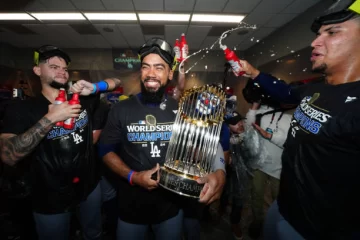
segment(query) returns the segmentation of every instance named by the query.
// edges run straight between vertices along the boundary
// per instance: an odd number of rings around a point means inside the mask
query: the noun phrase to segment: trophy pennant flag
[[[199,184],[195,180],[212,172],[212,169],[218,147],[221,128],[225,111],[226,99],[225,93],[221,87],[205,85],[206,86],[196,87],[185,91],[180,100],[178,109],[165,159],[165,164],[160,169],[160,179],[159,184],[163,187],[178,194],[198,199],[203,186]]]

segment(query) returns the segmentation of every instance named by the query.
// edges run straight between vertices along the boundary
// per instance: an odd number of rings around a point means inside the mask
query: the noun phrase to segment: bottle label
[[[74,128],[75,118],[69,118],[65,120],[63,124],[65,129],[70,129]]]
[[[62,104],[64,102],[62,101],[54,101],[54,104]]]
[[[184,44],[181,50],[182,58],[185,59],[188,55],[188,45],[186,44]]]
[[[232,68],[233,72],[235,76],[239,76],[241,67],[240,63],[237,61],[230,60],[228,61]]]
[[[181,57],[181,54],[180,47],[176,46],[177,47],[174,47],[175,56],[178,61]]]

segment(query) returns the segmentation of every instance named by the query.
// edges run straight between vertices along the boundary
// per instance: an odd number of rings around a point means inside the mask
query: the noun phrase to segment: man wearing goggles
[[[282,158],[283,169],[281,174],[279,198],[269,210],[264,231],[265,239],[273,240],[298,239],[360,239],[360,211],[358,207],[360,200],[358,189],[360,185],[359,175],[360,137],[359,118],[360,96],[360,1],[341,0],[331,7],[331,12],[316,19],[311,28],[317,35],[311,45],[313,49],[311,57],[312,70],[323,73],[325,81],[318,81],[293,88],[277,80],[270,75],[260,72],[245,61],[242,61],[243,71],[257,82],[271,95],[284,102],[300,104],[294,113],[287,139],[285,143]]]
[[[21,161],[31,161],[30,168],[26,174],[30,174],[30,179],[33,214],[35,220],[37,232],[40,240],[54,239],[59,240],[68,240],[69,233],[71,213],[80,208],[80,222],[83,228],[83,239],[101,239],[101,193],[99,183],[100,175],[98,162],[93,150],[93,142],[96,142],[96,136],[103,126],[103,113],[99,107],[99,99],[95,96],[79,97],[80,104],[71,105],[66,101],[60,104],[55,103],[60,88],[67,88],[69,79],[68,66],[71,60],[67,53],[55,46],[47,45],[35,50],[33,72],[39,76],[42,88],[40,96],[24,101],[20,101],[5,113],[4,124],[0,138],[0,151],[2,161],[11,166]],[[71,90],[82,95],[89,95],[97,87],[105,86],[111,90],[120,84],[120,79],[107,79],[101,83],[92,84],[81,79]],[[75,118],[74,129],[66,129],[55,124],[70,118]]]
[[[118,182],[118,216],[117,239],[145,239],[150,227],[158,239],[181,239],[183,216],[179,203],[181,196],[159,187],[159,166],[165,162],[165,156],[171,135],[172,126],[174,122],[178,106],[176,100],[166,96],[165,89],[168,83],[172,80],[176,64],[173,49],[170,44],[159,38],[154,38],[147,41],[139,50],[139,56],[141,60],[140,80],[141,92],[135,96],[120,102],[113,107],[109,113],[108,120],[100,140],[99,152],[107,166],[121,177]],[[208,204],[219,198],[225,179],[225,173],[220,166],[215,172],[199,179],[199,183],[205,184],[204,189],[200,196],[200,202]],[[152,176],[157,176],[155,181]]]

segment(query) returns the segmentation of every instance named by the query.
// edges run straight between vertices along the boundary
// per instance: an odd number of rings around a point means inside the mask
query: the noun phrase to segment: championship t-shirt
[[[30,174],[33,204],[34,210],[41,213],[52,214],[73,211],[80,201],[84,200],[87,196],[95,187],[99,179],[99,163],[94,156],[93,151],[92,134],[92,130],[101,129],[103,122],[103,111],[98,111],[99,99],[95,96],[80,97],[80,103],[82,107],[80,115],[75,121],[75,127],[70,130],[65,129],[61,127],[54,126],[42,140],[26,160],[31,161]],[[3,133],[22,134],[32,127],[42,118],[47,114],[50,102],[42,95],[35,98],[18,102],[7,109],[4,120],[4,126],[1,132]]]
[[[145,105],[140,101],[139,96],[135,96],[115,104],[110,111],[107,123],[102,133],[100,141],[100,147],[105,148],[112,146],[114,152],[116,152],[125,164],[131,169],[135,171],[139,171],[150,170],[158,164],[163,165],[165,161],[165,157],[178,107],[176,101],[171,98],[167,99],[165,108],[154,106]],[[118,177],[118,205],[120,219],[127,222],[137,224],[156,224],[168,219],[177,215],[179,209],[177,203],[178,195],[160,187],[151,191],[146,190],[140,186],[133,186],[128,183],[126,179]]]
[[[284,150],[282,158],[282,164],[283,168],[281,176],[280,190],[278,199],[279,209],[284,218],[306,239],[349,239],[354,232],[360,232],[360,210],[359,206],[360,198],[358,191],[360,186],[360,81],[337,85],[331,85],[324,83],[309,84],[303,87],[300,95],[302,100],[294,113]]]

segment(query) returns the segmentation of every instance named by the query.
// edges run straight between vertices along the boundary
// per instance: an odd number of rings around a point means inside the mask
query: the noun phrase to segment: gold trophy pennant
[[[173,127],[172,134],[167,151],[164,165],[160,169],[160,185],[165,188],[178,194],[194,198],[198,198],[204,185],[197,184],[196,180],[210,173],[214,162],[219,141],[220,132],[224,116],[226,101],[225,92],[219,87],[206,85],[190,89],[184,92],[179,102],[179,107]]]

